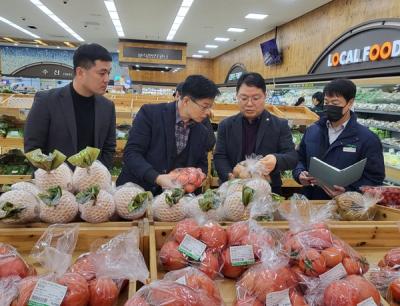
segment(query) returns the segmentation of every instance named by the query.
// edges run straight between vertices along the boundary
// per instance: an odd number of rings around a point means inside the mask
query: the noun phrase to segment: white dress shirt
[[[350,119],[348,120],[339,126],[337,127],[333,127],[329,120],[327,122],[328,131],[329,141],[330,145],[338,138],[345,128],[348,123]]]

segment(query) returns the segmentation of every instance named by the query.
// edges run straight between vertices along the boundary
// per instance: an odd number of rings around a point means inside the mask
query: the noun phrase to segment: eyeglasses
[[[201,105],[197,103],[194,99],[190,98],[191,101],[200,108],[202,112],[206,112],[211,110],[213,105],[206,107]]]
[[[238,101],[242,103],[246,103],[250,101],[254,103],[257,103],[264,99],[265,98],[261,95],[256,95],[251,97],[244,95],[238,95],[237,97]]]

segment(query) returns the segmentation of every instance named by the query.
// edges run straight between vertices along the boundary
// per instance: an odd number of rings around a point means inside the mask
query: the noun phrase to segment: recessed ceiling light
[[[183,0],[176,16],[168,34],[166,40],[173,40],[174,37],[177,31],[182,23],[190,8],[193,2],[193,0]]]
[[[269,16],[266,14],[264,14],[250,13],[246,15],[245,18],[250,19],[260,20],[264,19]]]
[[[111,19],[113,23],[115,29],[117,33],[118,37],[125,37],[125,36],[119,16],[115,5],[114,0],[104,0],[104,3],[109,13]]]
[[[221,37],[217,37],[213,40],[218,41],[220,41],[225,42],[231,40],[229,38]]]
[[[226,31],[231,32],[239,32],[237,33],[242,32],[243,32],[246,30],[242,28],[228,28],[228,30]]]
[[[209,44],[205,45],[205,48],[212,48],[213,49],[218,48],[218,45],[212,45]]]
[[[196,52],[203,54],[207,54],[210,52],[206,50],[199,50]]]
[[[192,57],[197,58],[202,58],[203,56],[204,55],[197,54],[193,54]]]
[[[39,0],[30,0],[31,2],[41,10],[49,17],[54,20],[57,24],[79,41],[84,41],[84,39],[75,32],[57,16]]]
[[[19,26],[12,22],[7,19],[0,16],[0,21],[1,21],[8,24],[9,25],[30,36],[34,38],[40,38],[39,36]]]

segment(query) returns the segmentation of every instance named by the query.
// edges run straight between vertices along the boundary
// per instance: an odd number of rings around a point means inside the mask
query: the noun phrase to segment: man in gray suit
[[[40,148],[44,154],[50,154],[55,148],[67,156],[72,156],[87,146],[98,147],[101,151],[99,159],[107,168],[111,168],[116,145],[116,122],[115,107],[113,102],[102,96],[106,91],[109,80],[112,59],[110,53],[103,47],[97,44],[86,44],[79,47],[75,52],[73,57],[74,73],[74,80],[65,87],[39,92],[35,96],[33,104],[28,116],[25,127],[24,147],[25,153]]]

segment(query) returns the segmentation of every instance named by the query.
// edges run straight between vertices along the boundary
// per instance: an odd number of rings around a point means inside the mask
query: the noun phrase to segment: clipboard
[[[315,157],[311,157],[310,161],[309,174],[317,180],[320,185],[324,185],[332,189],[334,185],[345,187],[359,180],[363,173],[366,163],[367,159],[366,158],[346,168],[341,170],[326,163]]]

